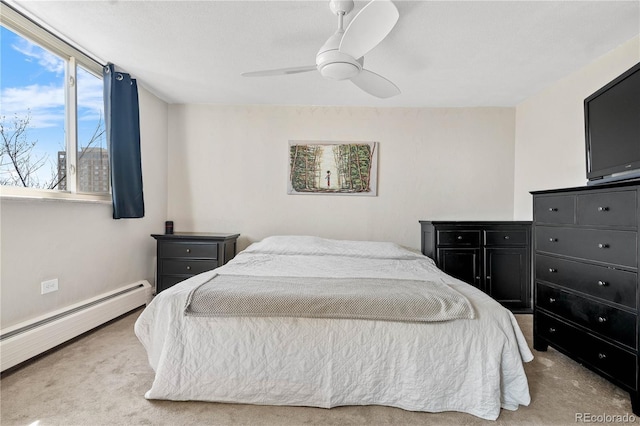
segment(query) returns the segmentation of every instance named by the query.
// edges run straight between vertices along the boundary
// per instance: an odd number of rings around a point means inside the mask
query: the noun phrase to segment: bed
[[[155,378],[145,397],[149,399],[210,401],[272,405],[310,406],[327,408],[346,405],[382,405],[427,412],[458,411],[495,421],[502,408],[512,410],[531,402],[523,363],[534,359],[513,315],[483,292],[440,271],[430,258],[392,243],[343,241],[304,236],[273,236],[251,245],[223,267],[190,278],[157,295],[143,311],[135,324],[135,332],[146,350]],[[411,283],[418,289],[437,293],[436,299],[419,296],[430,314],[417,310],[423,303],[412,303],[408,313],[393,311],[405,302],[389,301],[388,288],[403,288]],[[205,309],[216,297],[202,301],[206,290],[245,282],[253,282],[247,291],[259,290],[255,297],[232,293],[225,305],[210,313]],[[328,292],[339,300],[325,301],[322,309],[315,309],[309,301],[271,292],[280,283],[287,289]],[[370,299],[355,303],[353,288],[365,288]],[[225,310],[234,302],[251,300],[244,312]],[[366,307],[352,318],[343,308],[356,305]],[[273,308],[274,299],[289,301]],[[253,299],[266,301],[262,306],[257,306]]]

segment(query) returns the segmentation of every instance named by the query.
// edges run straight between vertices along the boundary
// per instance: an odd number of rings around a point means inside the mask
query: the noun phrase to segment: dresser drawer
[[[542,280],[612,302],[627,306],[636,309],[636,300],[637,275],[636,273],[559,258],[542,255],[536,255],[536,280]]]
[[[537,306],[560,316],[570,321],[588,328],[593,331],[625,345],[632,349],[636,349],[636,315],[602,304],[593,301],[569,292],[537,283],[537,292],[536,296]]]
[[[556,195],[552,196],[539,196],[534,198],[534,222],[539,223],[568,224],[574,224],[575,220],[575,196],[571,195]]]
[[[556,319],[539,312],[535,314],[536,333],[554,345],[570,353],[576,358],[588,364],[620,382],[632,390],[636,390],[636,356],[631,353],[610,344],[562,321]]]
[[[528,241],[527,237],[528,233],[526,230],[487,230],[485,233],[485,245],[490,246],[521,246],[526,245]]]
[[[437,233],[437,239],[438,245],[447,246],[473,246],[475,247],[480,245],[480,231],[476,230],[439,230]]]
[[[194,275],[217,268],[219,263],[215,260],[184,260],[164,259],[160,261],[160,273],[164,275]]]
[[[638,218],[636,215],[636,191],[620,191],[618,192],[605,192],[581,195],[577,196],[577,220],[578,224],[585,225],[610,226],[637,227]]]
[[[563,255],[635,268],[637,267],[637,233],[633,231],[619,231],[553,227],[537,226],[536,231],[535,244],[538,251]]]
[[[217,259],[218,249],[218,243],[192,241],[178,242],[166,242],[162,241],[159,242],[160,256],[167,258],[167,257],[188,258],[196,258]]]

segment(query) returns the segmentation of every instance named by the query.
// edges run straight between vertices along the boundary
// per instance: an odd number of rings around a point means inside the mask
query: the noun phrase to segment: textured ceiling
[[[393,81],[403,92],[398,96],[383,101],[368,95],[349,82],[325,80],[316,72],[274,77],[250,78],[240,77],[241,72],[315,64],[315,53],[337,27],[337,18],[330,12],[327,1],[48,1],[8,1],[104,63],[112,62],[138,79],[140,84],[170,103],[382,106],[399,107],[492,106],[513,106],[634,37],[640,33],[640,1],[395,1],[400,17],[396,26],[385,40],[365,56],[365,67]],[[367,2],[356,2],[356,8],[345,18],[347,24]]]

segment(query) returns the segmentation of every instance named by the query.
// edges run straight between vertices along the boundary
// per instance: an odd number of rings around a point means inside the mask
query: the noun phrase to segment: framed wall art
[[[324,142],[302,141],[289,141],[289,163],[288,194],[321,194],[342,195],[377,196],[377,142]]]

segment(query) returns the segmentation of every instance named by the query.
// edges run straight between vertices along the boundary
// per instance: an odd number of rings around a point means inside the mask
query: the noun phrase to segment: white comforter
[[[135,332],[147,351],[150,364],[156,373],[152,387],[144,396],[151,399],[190,400],[327,407],[346,405],[387,405],[415,411],[461,411],[486,419],[497,419],[501,407],[512,410],[531,401],[522,361],[529,362],[533,357],[512,314],[479,290],[441,272],[428,258],[393,245],[351,242],[345,244],[306,237],[272,237],[250,247],[224,266],[214,271],[219,274],[245,275],[337,277],[365,277],[422,280],[442,280],[469,299],[475,311],[475,319],[462,319],[440,323],[415,323],[342,319],[225,317],[221,318],[183,316],[189,291],[212,277],[213,271],[193,277],[159,294],[142,313],[135,325]]]

